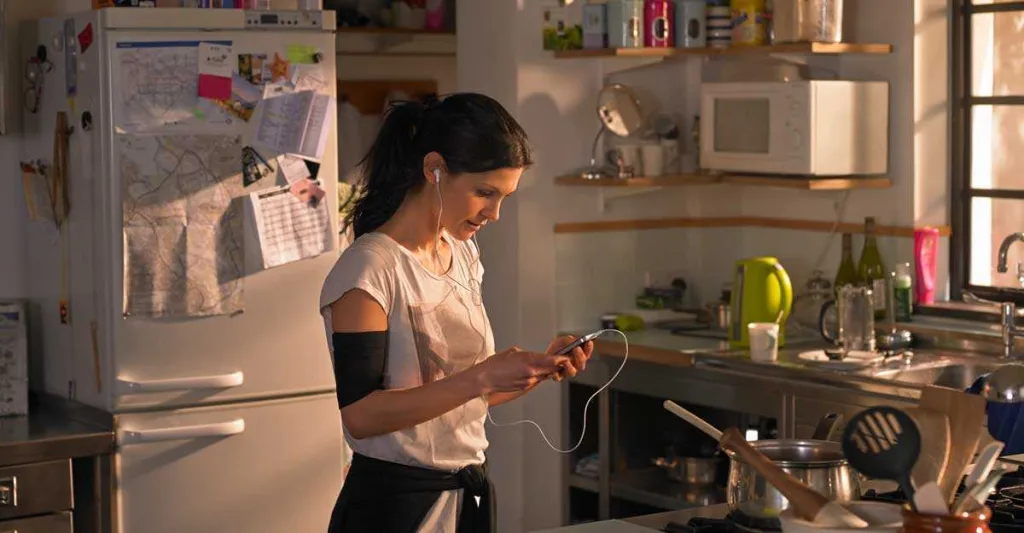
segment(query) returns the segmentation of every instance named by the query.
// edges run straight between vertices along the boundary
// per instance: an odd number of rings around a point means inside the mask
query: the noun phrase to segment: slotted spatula
[[[864,410],[852,417],[843,434],[842,447],[845,456],[852,467],[864,475],[872,478],[896,481],[908,500],[913,501],[914,493],[914,486],[911,480],[911,473],[920,453],[921,445],[921,435],[917,424],[905,411],[889,406],[878,406]]]

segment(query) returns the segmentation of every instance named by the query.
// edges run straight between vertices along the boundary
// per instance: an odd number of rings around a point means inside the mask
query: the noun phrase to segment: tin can
[[[645,45],[643,39],[644,19],[644,0],[610,0],[607,4],[607,14],[608,46],[612,48],[641,48]]]
[[[608,47],[607,16],[606,4],[593,3],[583,5],[583,49],[599,49]]]
[[[676,4],[676,22],[675,26],[676,46],[682,48],[702,48],[706,46],[706,4],[704,0],[678,0]]]
[[[646,0],[644,6],[644,46],[651,48],[668,48],[674,45],[673,31],[674,23],[674,3],[670,0]]]
[[[717,48],[729,48],[732,36],[732,20],[730,8],[726,6],[714,6],[708,5],[706,12],[706,39],[708,47]]]
[[[732,45],[763,45],[767,43],[767,25],[765,0],[731,0],[732,28]]]

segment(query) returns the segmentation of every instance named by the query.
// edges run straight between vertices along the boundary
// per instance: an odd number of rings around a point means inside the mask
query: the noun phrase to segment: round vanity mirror
[[[598,115],[605,128],[619,136],[626,137],[639,132],[643,125],[644,119],[639,102],[632,90],[622,84],[613,84],[603,87],[598,96]]]

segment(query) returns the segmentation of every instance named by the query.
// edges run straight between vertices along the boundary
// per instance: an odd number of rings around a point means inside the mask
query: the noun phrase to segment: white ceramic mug
[[[679,174],[682,170],[682,166],[680,156],[680,145],[678,140],[674,139],[662,139],[661,144],[663,155],[664,174]]]
[[[652,177],[661,176],[665,174],[664,156],[664,150],[660,142],[653,142],[640,145],[643,171],[643,176]]]
[[[773,362],[777,361],[778,355],[778,346],[779,324],[772,322],[766,323],[752,323],[748,324],[748,328],[750,345],[750,356],[752,361],[757,362]]]

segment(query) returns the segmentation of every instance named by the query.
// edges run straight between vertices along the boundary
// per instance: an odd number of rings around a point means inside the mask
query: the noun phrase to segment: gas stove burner
[[[667,533],[775,533],[781,531],[779,522],[775,520],[754,518],[738,512],[731,512],[723,519],[717,519],[697,517],[690,519],[686,524],[670,523],[662,530]]]
[[[691,519],[685,524],[674,522],[668,524],[663,530],[665,533],[735,533],[736,529],[735,525],[730,519],[719,519],[696,517]]]
[[[732,521],[738,529],[747,533],[772,533],[781,531],[781,524],[777,518],[760,518],[752,517],[742,512],[734,511],[728,514],[726,519]]]

